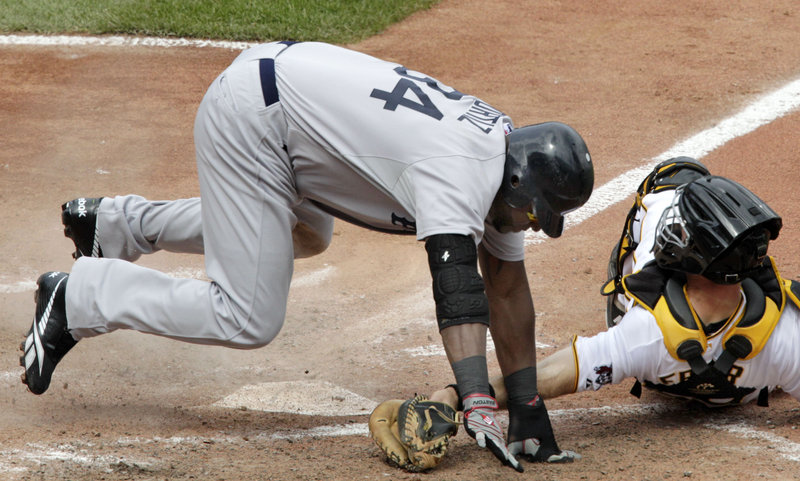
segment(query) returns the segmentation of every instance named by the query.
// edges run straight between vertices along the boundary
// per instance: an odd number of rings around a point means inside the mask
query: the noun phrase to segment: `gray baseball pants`
[[[254,349],[269,343],[283,326],[294,258],[322,251],[330,242],[334,220],[298,196],[292,166],[283,148],[287,124],[279,101],[266,105],[261,82],[268,81],[259,67],[259,59],[272,57],[285,46],[270,44],[246,51],[211,84],[198,110],[194,131],[201,198],[153,202],[134,195],[103,199],[98,212],[98,237],[105,258],[78,258],[67,283],[66,304],[68,327],[76,340],[122,329],[130,329],[195,343]],[[206,280],[173,278],[159,271],[132,264],[138,256],[160,250],[205,254]],[[304,237],[295,249],[298,231]],[[304,245],[315,246],[309,253]]]

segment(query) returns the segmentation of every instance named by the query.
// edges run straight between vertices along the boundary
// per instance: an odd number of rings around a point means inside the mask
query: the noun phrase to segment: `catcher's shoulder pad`
[[[624,277],[622,284],[626,292],[653,315],[663,334],[665,346],[672,357],[678,360],[686,360],[685,356],[680,354],[680,346],[690,340],[696,340],[702,355],[707,345],[707,340],[699,320],[689,306],[683,287],[686,281],[682,274],[661,270],[654,261],[647,264],[640,272]],[[723,346],[735,354],[734,358],[750,360],[762,350],[773,331],[785,307],[787,298],[794,302],[791,283],[787,283],[780,277],[772,257],[768,257],[761,268],[753,276],[742,283],[747,301],[744,313],[728,331],[723,338]]]

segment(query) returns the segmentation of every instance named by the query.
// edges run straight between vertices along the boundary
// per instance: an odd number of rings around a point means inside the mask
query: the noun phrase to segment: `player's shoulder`
[[[797,341],[800,337],[800,309],[793,302],[789,301],[784,308],[762,352],[766,351],[771,356],[781,353],[796,352],[800,352],[800,345]],[[792,353],[790,356],[795,357]]]
[[[642,199],[642,207],[650,214],[657,211],[663,211],[670,203],[674,195],[674,189],[648,193]]]
[[[799,307],[789,300],[784,308],[778,321],[775,328],[775,332],[780,332],[784,334],[789,333],[795,333],[800,337],[800,307]],[[795,342],[798,337],[794,337],[789,341]]]
[[[609,329],[623,335],[627,339],[631,340],[636,339],[638,344],[644,344],[662,341],[663,335],[653,315],[646,309],[638,305],[634,305],[622,318],[617,325]]]

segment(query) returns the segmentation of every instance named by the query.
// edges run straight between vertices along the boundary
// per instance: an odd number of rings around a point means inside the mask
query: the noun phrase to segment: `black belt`
[[[274,58],[265,58],[260,60],[260,77],[264,102],[267,107],[279,101],[279,97],[275,77],[275,71]],[[298,42],[284,41],[279,43],[286,45],[286,47],[290,46]]]

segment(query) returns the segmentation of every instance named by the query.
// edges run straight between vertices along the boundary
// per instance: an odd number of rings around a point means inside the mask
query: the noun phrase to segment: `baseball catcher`
[[[608,330],[589,337],[575,336],[571,344],[539,362],[536,369],[538,394],[546,399],[577,392],[596,390],[635,377],[632,394],[638,397],[644,387],[666,395],[699,402],[713,408],[753,402],[767,406],[769,392],[777,386],[800,401],[800,317],[800,283],[781,277],[774,259],[766,254],[771,240],[777,239],[783,219],[749,189],[731,180],[710,174],[698,160],[681,157],[662,162],[642,183],[620,239],[611,256],[608,281],[602,290],[609,298],[607,317]],[[578,457],[565,450],[552,455],[543,450],[550,427],[536,429],[536,440],[520,442],[514,438],[517,429],[510,415],[508,452],[535,461],[564,462]],[[491,383],[499,408],[513,408],[508,376],[494,378]],[[456,385],[432,393],[429,398],[459,410],[461,399]],[[521,423],[530,429],[531,422]]]

